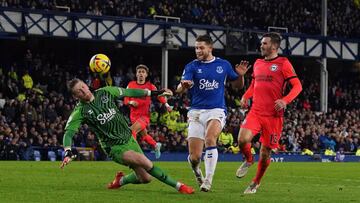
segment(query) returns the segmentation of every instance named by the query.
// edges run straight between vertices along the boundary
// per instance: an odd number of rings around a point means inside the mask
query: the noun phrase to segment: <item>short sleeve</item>
[[[157,90],[157,87],[153,84],[150,83],[150,90],[152,91]]]
[[[282,71],[283,75],[285,79],[285,80],[295,77],[297,77],[296,73],[293,67],[289,61],[289,60],[286,59],[283,64]]]
[[[193,75],[192,66],[191,64],[193,63],[189,64],[186,65],[182,75],[181,80],[193,80]]]
[[[231,64],[227,61],[226,60],[226,64],[228,72],[227,71],[229,79],[230,80],[234,80],[238,79],[239,75],[235,72]]]

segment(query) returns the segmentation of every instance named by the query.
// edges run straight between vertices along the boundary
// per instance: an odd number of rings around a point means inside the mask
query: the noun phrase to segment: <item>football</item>
[[[90,70],[95,73],[102,73],[102,74],[106,73],[110,70],[111,64],[110,60],[106,55],[102,54],[96,54],[90,59],[89,66]]]

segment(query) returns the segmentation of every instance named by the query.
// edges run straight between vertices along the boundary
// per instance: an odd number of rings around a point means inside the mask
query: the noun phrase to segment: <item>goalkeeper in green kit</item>
[[[121,172],[117,172],[114,180],[108,184],[108,189],[114,189],[119,188],[127,184],[134,184],[149,183],[152,176],[164,183],[176,189],[181,193],[186,194],[190,194],[194,193],[194,189],[173,179],[169,176],[161,169],[155,166],[143,153],[139,145],[133,137],[127,122],[123,114],[118,109],[116,105],[116,98],[128,96],[126,97],[165,96],[169,96],[173,93],[169,90],[165,90],[153,91],[141,89],[127,89],[109,86],[99,89],[92,93],[87,85],[82,80],[75,78],[68,82],[68,87],[74,97],[80,100],[67,121],[63,142],[65,153],[64,159],[60,167],[62,168],[69,163],[74,157],[71,151],[71,143],[73,137],[83,123],[86,123],[89,127],[97,136],[104,151],[111,157],[113,161],[131,168],[133,172],[127,175]]]

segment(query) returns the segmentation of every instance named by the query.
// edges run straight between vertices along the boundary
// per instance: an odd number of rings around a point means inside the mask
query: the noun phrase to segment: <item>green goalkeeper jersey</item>
[[[108,86],[108,87],[101,88],[94,92],[94,100],[88,103],[80,101],[75,108],[69,118],[66,125],[64,139],[63,143],[65,148],[71,146],[71,140],[82,124],[87,123],[90,129],[98,138],[101,145],[106,151],[115,145],[121,145],[127,143],[132,135],[127,120],[119,110],[116,103],[117,98],[125,96],[147,96],[148,92],[147,90],[133,89],[126,89]]]

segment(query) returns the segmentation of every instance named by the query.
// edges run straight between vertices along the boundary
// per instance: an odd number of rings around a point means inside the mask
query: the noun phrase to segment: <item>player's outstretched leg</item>
[[[108,189],[116,189],[121,187],[127,184],[139,184],[141,183],[134,172],[130,174],[125,176],[126,175],[122,172],[120,171],[118,172],[117,172],[113,181],[108,184]]]
[[[150,145],[154,150],[156,159],[159,159],[161,155],[161,148],[162,144],[158,142],[157,142],[148,134],[146,134],[141,137],[142,142],[143,141],[144,141]]]
[[[190,154],[188,157],[188,162],[190,165],[195,176],[195,178],[199,186],[199,187],[203,184],[204,180],[204,179],[200,166],[201,162],[201,158],[198,163],[193,163],[190,159]]]
[[[132,139],[130,144],[127,144],[134,150],[128,150],[119,155],[122,156],[113,156],[114,160],[121,164],[128,166],[133,169],[136,175],[134,173],[133,179],[128,180],[129,183],[136,183],[134,182],[143,183],[149,183],[151,180],[151,176],[152,176],[164,183],[174,188],[180,192],[186,194],[191,194],[195,191],[190,187],[184,184],[174,180],[169,176],[160,168],[153,165],[153,164],[145,155],[141,153],[140,147],[134,139]],[[123,178],[117,176],[115,181],[113,181],[114,183],[119,182],[119,185],[122,186],[126,183],[123,176]],[[113,148],[112,150],[117,150]],[[122,149],[120,148],[119,152]]]
[[[222,125],[220,119],[212,119],[207,122],[207,124],[205,136],[205,147],[206,145],[205,152],[204,160],[205,170],[205,178],[203,183],[200,187],[201,191],[206,192],[210,191],[210,190],[215,172],[218,159],[217,141],[218,137],[222,130]]]
[[[249,186],[248,186],[244,192],[244,194],[252,194],[256,193],[257,189],[259,188],[260,184],[253,181],[252,181]]]
[[[194,189],[180,182],[176,181],[169,176],[160,168],[158,167],[154,166],[149,170],[147,171],[148,173],[162,182],[168,185],[177,189],[180,193],[185,194],[190,194],[194,193]]]
[[[249,169],[249,167],[253,164],[254,160],[254,159],[251,153],[251,145],[252,133],[250,130],[243,128],[241,128],[239,134],[239,138],[238,140],[239,146],[243,155],[245,158],[245,160],[239,168],[237,169],[236,174],[237,177],[240,178],[244,177],[247,173]]]
[[[256,176],[255,177],[252,181],[252,182],[244,192],[244,194],[255,194],[260,185],[260,182],[265,173],[267,169],[270,164],[270,159],[271,149],[262,145],[260,151],[260,156],[257,168]]]
[[[216,146],[212,146],[214,147],[207,147],[206,150],[204,159],[205,165],[205,169],[206,175],[202,185],[200,187],[201,191],[206,192],[210,191],[212,183],[214,173],[216,168],[218,157],[218,151]]]
[[[243,153],[248,155],[245,155],[245,160],[240,166],[237,170],[236,172],[236,176],[239,178],[240,178],[244,177],[247,173],[251,165],[253,165],[254,159],[253,161],[253,156],[251,154],[251,145],[252,144],[248,143],[244,145],[243,149]]]
[[[194,122],[190,122],[189,127],[189,135],[188,144],[189,152],[188,161],[193,172],[195,176],[196,180],[200,187],[203,184],[204,180],[200,167],[202,152],[203,152],[204,140],[197,137],[189,137],[197,131],[194,130],[198,128],[194,128],[200,126],[194,126]]]

